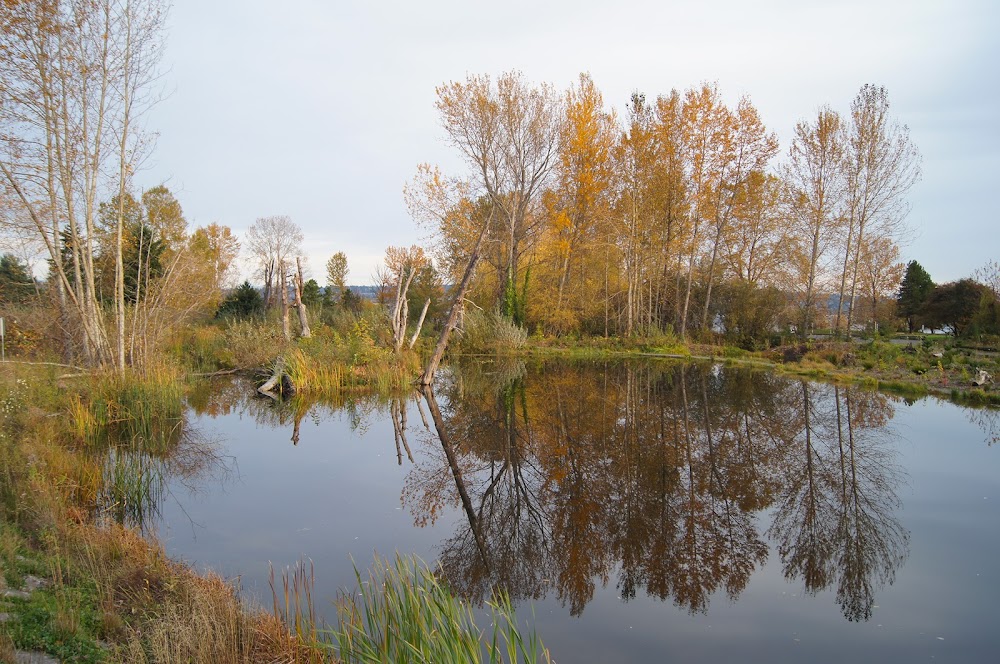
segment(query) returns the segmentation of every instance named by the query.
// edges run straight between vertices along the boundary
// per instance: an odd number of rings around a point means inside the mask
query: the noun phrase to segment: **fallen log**
[[[294,392],[294,387],[288,379],[285,370],[285,362],[283,357],[279,357],[276,361],[271,377],[256,390],[261,394],[267,396],[273,399],[279,399],[280,395],[286,392],[290,393]],[[277,387],[277,392],[274,391]]]

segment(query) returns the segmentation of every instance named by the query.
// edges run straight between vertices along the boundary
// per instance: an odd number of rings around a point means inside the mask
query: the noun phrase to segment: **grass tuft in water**
[[[339,662],[365,664],[377,662],[429,662],[442,663],[461,662],[518,663],[551,662],[551,657],[533,630],[525,637],[519,629],[515,613],[508,596],[502,593],[489,606],[492,618],[491,633],[487,638],[476,625],[471,606],[453,596],[447,587],[441,584],[429,568],[417,558],[397,556],[393,562],[377,556],[366,580],[355,567],[358,588],[351,593],[342,592],[337,603],[339,627],[333,632]]]

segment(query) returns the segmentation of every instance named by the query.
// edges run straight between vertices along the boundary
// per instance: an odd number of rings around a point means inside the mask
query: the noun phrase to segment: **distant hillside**
[[[370,285],[351,285],[346,286],[355,294],[364,299],[372,301],[376,300],[379,288],[378,286]]]

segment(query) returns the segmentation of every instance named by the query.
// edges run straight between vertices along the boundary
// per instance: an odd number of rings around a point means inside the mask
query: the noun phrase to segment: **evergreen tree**
[[[324,295],[321,291],[320,287],[315,279],[309,279],[303,286],[301,297],[303,303],[308,307],[312,308],[320,305],[324,299]]]
[[[151,284],[164,275],[165,269],[162,261],[167,245],[147,223],[139,223],[126,226],[123,233],[124,294],[126,302],[134,305],[141,299],[147,296]]]
[[[35,283],[28,266],[11,253],[5,253],[0,258],[0,303],[24,303],[35,291]]]
[[[262,314],[263,310],[263,299],[259,291],[251,285],[248,281],[244,281],[241,285],[232,291],[220,305],[216,314],[216,318],[230,317],[243,319]]]
[[[925,322],[925,306],[936,286],[927,272],[916,260],[912,260],[908,264],[897,295],[898,311],[899,315],[907,320],[908,332],[913,332],[914,328]]]

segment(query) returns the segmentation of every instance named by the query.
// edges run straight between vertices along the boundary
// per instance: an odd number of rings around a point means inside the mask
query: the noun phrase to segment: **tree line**
[[[803,332],[822,326],[849,332],[854,325],[876,321],[882,301],[894,294],[903,270],[899,247],[906,236],[907,193],[920,177],[920,155],[906,127],[892,117],[886,88],[863,85],[844,116],[826,105],[797,125],[783,161],[776,135],[767,128],[748,96],[728,106],[716,84],[709,83],[651,98],[634,92],[623,120],[606,107],[600,90],[586,73],[563,94],[547,84],[534,85],[515,72],[494,78],[476,75],[437,88],[437,109],[448,140],[469,166],[465,174],[447,175],[432,165],[422,165],[404,193],[413,217],[434,230],[441,264],[454,282],[483,231],[482,261],[472,292],[481,306],[493,306],[507,316],[551,333],[634,334],[671,329],[681,336],[719,329],[744,337],[758,337],[778,325],[798,325]]]
[[[909,261],[896,298],[898,314],[905,320],[908,331],[912,332],[926,328],[946,330],[957,336],[1000,335],[1000,263],[990,262],[975,271],[971,277],[948,283],[937,285],[933,282],[929,273],[916,261]]]

